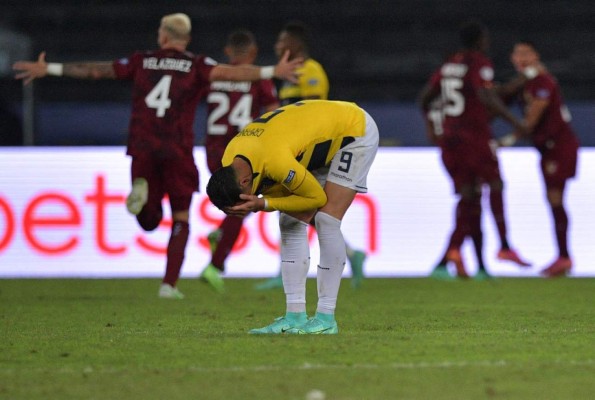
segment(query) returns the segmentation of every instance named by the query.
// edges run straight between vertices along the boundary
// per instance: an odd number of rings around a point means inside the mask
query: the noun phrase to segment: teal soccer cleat
[[[283,283],[281,275],[275,277],[265,280],[265,281],[255,285],[255,289],[259,291],[271,290],[272,289],[283,288]]]
[[[264,327],[252,329],[248,332],[251,334],[274,334],[295,333],[297,332],[291,332],[297,327],[304,325],[308,320],[306,313],[287,313],[286,316],[276,318],[273,323]]]
[[[326,314],[316,313],[314,317],[310,319],[304,324],[293,329],[286,333],[303,334],[338,334],[339,331],[338,326],[334,318],[334,315]]]
[[[350,264],[352,272],[352,278],[351,283],[353,288],[358,288],[361,286],[363,278],[364,278],[363,267],[366,257],[366,255],[363,251],[355,250],[350,258],[348,257]]]

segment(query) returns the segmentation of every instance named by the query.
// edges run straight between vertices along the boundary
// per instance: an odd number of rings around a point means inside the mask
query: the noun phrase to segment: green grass
[[[182,301],[157,299],[158,280],[0,280],[0,399],[305,399],[308,391],[319,388],[330,399],[591,399],[595,390],[595,279],[500,279],[494,282],[444,282],[427,279],[369,279],[360,290],[353,290],[345,280],[340,296],[337,318],[341,332],[338,336],[250,336],[247,330],[267,324],[285,311],[283,291],[254,292],[255,280],[227,280],[227,294],[218,296],[196,280],[181,280],[179,287],[188,296]],[[316,302],[315,280],[308,280],[309,314],[313,313]]]

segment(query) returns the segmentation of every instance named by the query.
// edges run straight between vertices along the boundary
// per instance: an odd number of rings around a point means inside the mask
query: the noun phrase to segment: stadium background
[[[187,12],[193,20],[193,39],[189,50],[224,61],[221,49],[227,34],[233,29],[244,27],[253,30],[260,44],[259,64],[270,64],[276,61],[272,49],[277,33],[287,20],[298,19],[308,24],[312,32],[312,56],[324,65],[331,81],[331,98],[356,101],[369,110],[379,123],[383,145],[426,146],[422,122],[414,103],[417,92],[445,54],[457,47],[457,26],[468,17],[478,17],[490,28],[492,41],[491,55],[495,64],[497,80],[504,80],[513,74],[508,56],[515,39],[526,38],[534,41],[541,50],[543,60],[559,80],[574,118],[574,124],[583,146],[595,146],[592,128],[595,124],[595,34],[592,23],[595,18],[595,3],[588,0],[564,1],[451,1],[435,0],[413,1],[235,1],[163,1],[95,1],[82,4],[73,0],[35,2],[27,0],[3,2],[0,18],[0,92],[5,129],[11,117],[21,117],[23,92],[19,83],[13,80],[10,66],[15,59],[32,58],[45,49],[49,61],[111,60],[128,55],[135,50],[156,47],[156,27],[162,15],[173,12]],[[36,145],[119,145],[125,143],[130,94],[128,83],[113,81],[95,82],[50,78],[35,83],[33,141]],[[202,143],[204,112],[198,111],[196,124],[197,144]],[[15,129],[3,133],[4,142]],[[496,124],[496,132],[506,129]]]

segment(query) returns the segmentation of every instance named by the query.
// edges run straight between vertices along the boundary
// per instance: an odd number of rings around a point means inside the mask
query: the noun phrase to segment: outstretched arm
[[[504,104],[496,92],[493,88],[480,88],[478,91],[479,98],[489,111],[493,113],[494,115],[502,118],[512,125],[514,129],[522,135],[526,134],[528,130],[526,124],[514,115]]]
[[[210,81],[256,81],[262,79],[270,79],[274,77],[296,83],[297,81],[296,69],[302,65],[303,60],[300,57],[289,61],[289,51],[287,51],[276,66],[261,67],[252,65],[240,65],[234,66],[226,64],[218,64],[212,69],[209,77]]]
[[[35,79],[44,77],[48,75],[61,76],[65,76],[82,79],[114,79],[116,76],[111,62],[91,62],[69,63],[64,64],[56,63],[47,63],[45,60],[45,52],[41,52],[36,62],[19,61],[14,63],[13,70],[17,71],[15,78],[23,80],[24,84],[28,84]]]

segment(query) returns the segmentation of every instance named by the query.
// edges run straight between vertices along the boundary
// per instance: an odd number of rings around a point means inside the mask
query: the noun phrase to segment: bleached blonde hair
[[[172,14],[166,15],[161,19],[161,27],[167,31],[171,35],[173,39],[184,40],[188,40],[190,36],[191,28],[191,21],[187,14],[181,13],[176,13]]]

